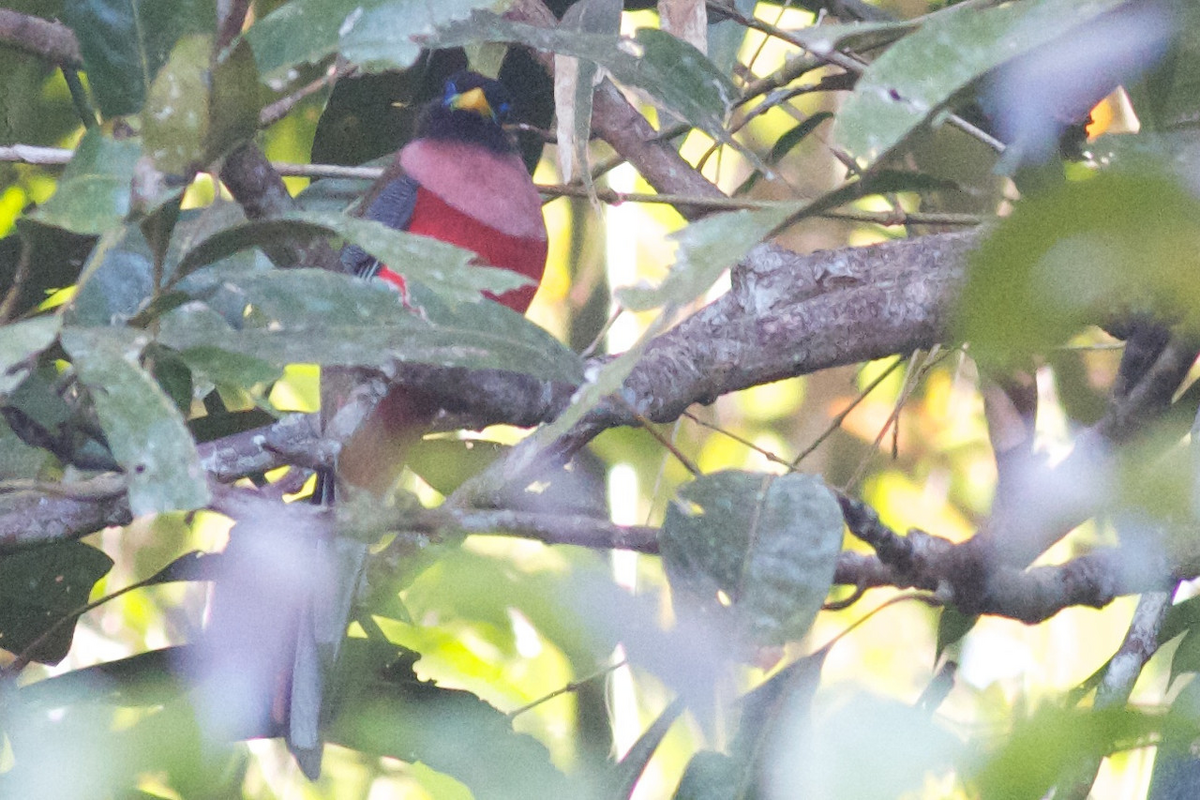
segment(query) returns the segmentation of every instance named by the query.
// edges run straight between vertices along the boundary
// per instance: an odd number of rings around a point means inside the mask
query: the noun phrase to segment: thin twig
[[[879,376],[872,380],[846,408],[834,416],[827,428],[803,451],[788,465],[795,468],[809,455],[813,452],[841,426],[852,411],[904,361],[898,356]]]
[[[295,106],[308,97],[324,89],[342,78],[352,74],[357,70],[356,66],[340,59],[336,63],[331,65],[321,77],[309,83],[292,93],[266,106],[260,111],[259,120],[260,127],[264,128],[268,127],[281,119],[291,112]]]
[[[625,405],[633,416],[649,434],[653,437],[677,459],[693,476],[698,478],[702,476],[702,472],[676,446],[659,432],[651,421],[647,419],[618,395],[613,395],[617,400]]]
[[[617,662],[601,669],[576,681],[567,684],[527,704],[505,713],[510,720],[533,709],[542,704],[561,695],[574,692],[591,682],[604,677],[618,669],[629,664],[626,659],[622,659]]]
[[[20,255],[11,284],[3,299],[0,303],[0,324],[8,323],[11,319],[24,285],[28,278],[31,270],[32,254],[32,245],[28,237],[22,237]]]

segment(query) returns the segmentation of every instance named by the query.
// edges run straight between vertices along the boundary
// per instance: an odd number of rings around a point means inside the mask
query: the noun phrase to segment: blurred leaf
[[[173,402],[184,418],[189,415],[193,396],[193,385],[192,374],[186,362],[175,351],[152,344],[147,347],[145,355],[146,366],[160,387]]]
[[[29,246],[30,263],[37,266],[28,273],[25,281],[20,285],[19,294],[14,311],[14,317],[27,315],[38,307],[52,291],[68,286],[75,282],[96,241],[95,237],[78,235],[63,230],[34,223],[23,217],[17,220],[18,235],[13,235],[0,239],[0,286],[12,286],[23,248]]]
[[[163,317],[158,340],[182,352],[198,347],[216,347],[281,366],[290,363],[313,363],[342,366],[383,366],[396,361],[478,369],[499,369],[528,374],[544,379],[578,382],[582,370],[579,360],[541,328],[499,304],[484,300],[452,307],[440,304],[436,297],[413,285],[409,300],[424,313],[413,313],[389,288],[322,270],[295,269],[246,274],[238,283],[258,315],[248,321],[259,326],[233,329],[213,310],[192,302]]]
[[[31,358],[47,348],[57,337],[62,321],[58,315],[46,315],[6,325],[0,328],[0,395],[8,394],[20,384],[28,374]]]
[[[81,380],[89,389],[103,428],[114,455],[128,475],[130,508],[135,516],[151,513],[200,508],[208,502],[208,490],[193,441],[177,408],[139,363],[140,353],[149,342],[145,335],[129,330],[67,327],[62,333],[63,346],[70,355]]]
[[[727,800],[740,797],[739,792],[743,787],[743,769],[735,759],[723,753],[705,750],[695,754],[688,763],[679,785],[672,796],[672,800]]]
[[[1142,311],[1196,325],[1200,286],[1193,280],[1199,266],[1195,243],[1200,237],[1200,202],[1172,181],[1157,177],[1108,172],[1020,202],[1011,216],[1002,221],[972,255],[958,315],[958,332],[971,343],[973,357],[986,362],[1004,362],[1060,344],[1083,325],[1109,314]]]
[[[1180,3],[1173,6],[1177,10],[1174,38],[1166,56],[1143,81],[1126,87],[1143,132],[1165,131],[1178,127],[1194,128],[1200,108],[1200,10],[1193,3]]]
[[[727,471],[701,477],[679,490],[680,500],[668,506],[660,542],[664,564],[673,591],[699,614],[711,616],[733,614],[748,645],[778,645],[801,638],[808,629],[830,588],[843,534],[842,511],[828,488],[815,476],[795,474],[777,476]]]
[[[860,52],[878,49],[903,37],[913,31],[921,28],[922,19],[916,19],[882,22],[874,22],[866,21],[841,24],[835,23],[817,25],[792,32],[792,36],[799,42],[803,42],[808,51],[818,54],[824,54],[846,49]]]
[[[935,661],[939,660],[947,648],[961,641],[974,627],[979,619],[978,615],[965,615],[953,606],[945,606],[939,616],[935,655]]]
[[[657,29],[641,28],[635,41],[612,36],[548,29],[509,21],[488,12],[475,12],[469,21],[446,26],[431,41],[440,47],[460,46],[479,41],[517,42],[533,48],[590,60],[607,69],[618,81],[645,91],[671,112],[721,141],[730,140],[723,124],[737,93],[729,78],[693,47]]]
[[[386,0],[367,8],[344,27],[338,47],[340,55],[369,72],[406,68],[415,61],[425,43],[424,38],[434,34],[437,28],[468,16],[473,10],[494,5],[490,0],[441,0],[436,4],[418,0]]]
[[[565,777],[553,765],[544,746],[529,735],[515,733],[507,716],[469,692],[447,689],[417,679],[408,662],[394,646],[363,639],[347,639],[341,668],[343,700],[328,736],[332,742],[369,754],[389,756],[414,763],[419,761],[464,783],[479,800],[498,798],[573,797],[573,792]]]
[[[275,417],[260,408],[222,413],[211,413],[205,416],[192,419],[188,423],[189,429],[198,443],[202,443],[267,425],[275,422]]]
[[[1075,773],[1078,765],[1144,741],[1146,737],[1162,727],[1162,718],[1124,707],[1105,709],[1067,709],[1046,705],[1018,724],[1010,736],[987,758],[978,760],[972,780],[981,798],[1005,798],[1009,800],[1038,800],[1060,780],[1075,780],[1082,776]]]
[[[834,134],[837,142],[863,163],[872,164],[886,156],[918,127],[949,106],[957,94],[985,74],[1063,36],[1122,4],[1123,0],[1030,0],[981,9],[973,6],[952,7],[926,17],[923,27],[899,41],[864,69],[851,96],[839,112]]]
[[[1200,630],[1200,595],[1174,604],[1167,611],[1160,628],[1158,639],[1159,645],[1163,645],[1181,634],[1194,630]]]
[[[725,270],[732,266],[783,222],[803,208],[803,204],[788,204],[759,210],[739,210],[711,216],[689,225],[671,237],[680,242],[675,262],[661,285],[651,288],[641,286],[623,287],[615,292],[619,302],[631,311],[642,311],[669,304],[683,306],[701,297]]]
[[[578,175],[594,202],[594,187],[588,153],[592,127],[592,102],[598,67],[595,63],[566,56],[556,56],[554,79],[555,106],[557,119],[558,159],[562,181],[569,183]],[[581,0],[572,4],[563,17],[558,29],[602,34],[619,35],[622,6],[621,0]]]
[[[180,39],[173,49],[169,59],[155,78],[148,92],[141,116],[143,141],[146,153],[153,161],[156,168],[164,173],[185,175],[202,165],[205,159],[204,145],[208,134],[210,119],[209,95],[211,87],[210,63],[213,44],[211,36],[189,35]]]
[[[85,133],[58,183],[54,195],[31,215],[30,219],[81,234],[98,235],[119,223],[130,211],[130,187],[135,165],[141,153],[138,142],[130,140],[119,141],[107,138],[97,129],[90,129]]]
[[[109,117],[135,113],[141,109],[151,85],[178,39],[189,34],[210,34],[215,26],[216,10],[213,0],[67,0],[63,9],[64,20],[74,31],[79,41],[90,83],[103,114]]]
[[[611,776],[611,788],[605,793],[605,797],[620,798],[629,798],[669,729],[686,709],[681,698],[676,698],[661,712],[652,725],[645,730],[633,744],[615,767]]]
[[[1193,628],[1187,631],[1178,645],[1172,657],[1170,672],[1171,681],[1183,674],[1200,672],[1200,629]]]
[[[0,647],[18,655],[62,619],[87,604],[92,588],[112,567],[113,561],[100,550],[77,541],[68,541],[0,556]],[[27,655],[40,663],[55,664],[67,655],[71,645],[75,623],[73,619],[60,626]]]

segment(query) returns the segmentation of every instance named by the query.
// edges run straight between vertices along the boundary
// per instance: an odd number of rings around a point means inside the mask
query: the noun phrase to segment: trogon
[[[540,197],[512,139],[503,127],[513,105],[503,84],[468,71],[450,76],[441,97],[427,106],[418,119],[414,139],[401,149],[358,207],[360,215],[394,228],[434,238],[474,251],[482,265],[512,270],[531,279],[531,283],[491,299],[524,314],[543,275],[547,253],[547,233],[542,214]],[[277,684],[272,714],[303,771],[311,778],[319,774],[322,748],[320,734],[325,679],[345,631],[353,588],[366,557],[366,546],[350,538],[318,543],[318,556],[324,570],[337,576],[312,590],[298,613],[294,657],[287,676]],[[395,386],[340,450],[335,467],[337,485],[352,485],[381,498],[393,487],[404,465],[404,449],[426,431],[438,408],[433,401],[408,387]],[[355,245],[347,245],[340,256],[347,271],[366,279],[382,279],[400,290],[397,302],[406,302],[402,264],[383,264]],[[313,496],[314,503],[333,501],[335,480],[322,473]],[[322,404],[336,402],[338,389],[325,386],[343,376],[325,374],[322,380]]]
[[[512,270],[532,280],[530,284],[491,298],[522,314],[528,309],[542,277],[547,255],[547,233],[541,210],[541,199],[509,133],[503,127],[514,105],[504,85],[472,72],[458,72],[447,80],[442,96],[424,109],[416,124],[415,138],[400,150],[358,207],[361,215],[400,230],[435,238],[475,252],[482,265]],[[364,488],[380,496],[392,488],[404,465],[398,455],[409,441],[422,435],[421,423],[436,411],[428,399],[400,387],[387,396],[372,416],[343,447],[337,461],[337,482]],[[380,278],[404,292],[403,265],[385,265],[352,244],[341,251],[344,268],[362,278]],[[329,486],[322,486],[323,499],[329,499]]]

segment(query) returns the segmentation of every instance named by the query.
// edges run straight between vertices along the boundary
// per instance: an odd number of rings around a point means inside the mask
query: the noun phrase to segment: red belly
[[[418,191],[412,216],[407,230],[412,233],[428,236],[475,252],[484,264],[494,267],[508,269],[530,278],[534,282],[522,288],[506,292],[498,297],[490,293],[485,295],[520,313],[524,313],[532,301],[544,271],[547,254],[547,243],[545,239],[516,237],[505,234],[459,211],[431,192],[421,187]],[[385,267],[379,274],[383,279],[402,285],[402,277]]]

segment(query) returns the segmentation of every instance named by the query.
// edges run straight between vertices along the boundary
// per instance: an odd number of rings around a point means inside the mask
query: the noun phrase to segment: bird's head
[[[418,137],[447,141],[459,141],[483,146],[497,153],[515,152],[515,145],[503,126],[510,116],[512,108],[511,96],[503,84],[473,72],[461,71],[447,79],[442,97],[426,106],[418,123],[416,133]]]

